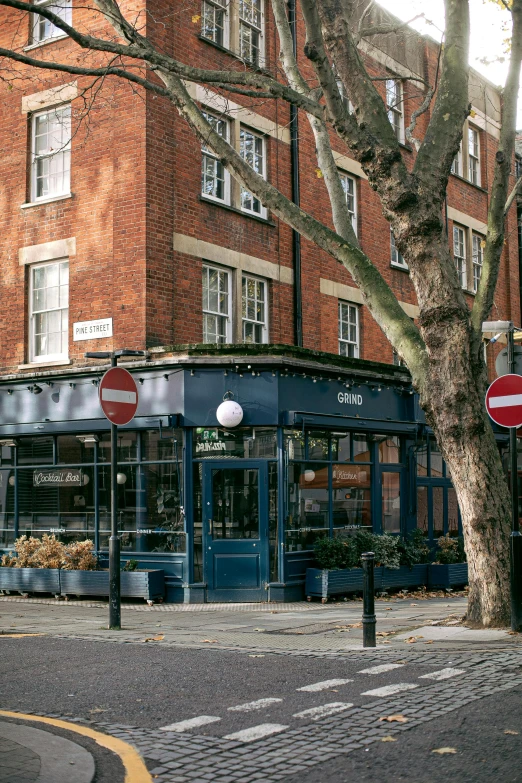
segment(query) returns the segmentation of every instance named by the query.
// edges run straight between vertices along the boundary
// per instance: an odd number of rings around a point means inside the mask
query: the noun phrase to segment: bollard
[[[374,574],[375,556],[373,552],[366,552],[361,555],[363,571],[363,615],[362,619],[363,629],[363,647],[376,647],[376,620],[375,609],[374,586]]]

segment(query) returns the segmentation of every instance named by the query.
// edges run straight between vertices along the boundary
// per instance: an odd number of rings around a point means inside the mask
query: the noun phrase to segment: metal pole
[[[511,627],[513,631],[522,631],[522,534],[520,533],[519,518],[518,471],[517,438],[517,430],[513,426],[510,430],[510,462],[511,484],[512,514],[512,530],[510,538],[510,568],[511,590]],[[515,374],[514,328],[507,333],[508,345],[508,356],[509,372]]]
[[[363,647],[376,647],[376,621],[375,608],[374,585],[374,574],[375,556],[373,552],[366,552],[361,555],[363,571],[363,615],[362,619],[363,629]]]
[[[120,578],[120,541],[118,533],[117,506],[118,497],[117,492],[117,425],[111,423],[111,535],[109,541],[109,630],[121,630],[121,601]],[[117,367],[117,356],[111,356],[111,367]]]

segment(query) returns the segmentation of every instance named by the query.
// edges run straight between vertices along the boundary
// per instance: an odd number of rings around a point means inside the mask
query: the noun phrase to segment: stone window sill
[[[266,225],[275,226],[274,222],[268,218],[260,217],[254,214],[237,208],[228,204],[200,195],[199,198],[201,202],[213,205],[218,207],[235,213],[254,220]]]
[[[45,367],[66,366],[72,364],[72,360],[68,359],[61,359],[63,360],[58,360],[43,362],[34,362],[18,365],[18,370],[24,370],[28,369],[35,370],[39,368]]]
[[[483,193],[487,194],[488,193],[487,189],[483,188],[483,187],[472,182],[461,175],[450,172],[451,176],[455,177],[458,180],[478,190]]]
[[[73,198],[73,193],[63,194],[64,195],[55,196],[31,202],[27,202],[19,206],[22,209],[26,209],[60,201],[68,199]]]
[[[30,51],[58,41],[63,40],[69,37],[66,33],[58,36],[48,38],[42,41],[37,42],[29,45],[23,48],[24,52]]]
[[[401,265],[390,262],[390,264],[391,268],[399,270],[409,274],[409,268],[406,267]]]

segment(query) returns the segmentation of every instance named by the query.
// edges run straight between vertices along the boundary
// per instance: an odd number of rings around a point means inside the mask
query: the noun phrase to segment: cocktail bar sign
[[[33,487],[45,487],[54,486],[65,487],[69,486],[78,487],[83,486],[82,471],[78,469],[69,469],[39,470],[33,471]]]

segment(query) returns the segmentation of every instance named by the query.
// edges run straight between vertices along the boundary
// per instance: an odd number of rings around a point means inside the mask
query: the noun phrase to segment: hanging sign
[[[40,487],[58,486],[63,487],[69,486],[78,487],[83,486],[82,475],[81,469],[66,468],[68,469],[42,469],[33,471],[33,487]]]

